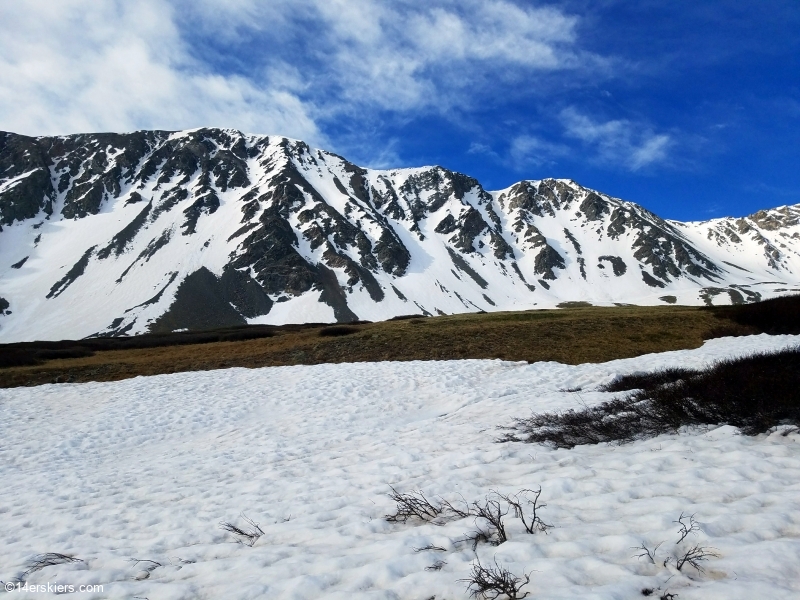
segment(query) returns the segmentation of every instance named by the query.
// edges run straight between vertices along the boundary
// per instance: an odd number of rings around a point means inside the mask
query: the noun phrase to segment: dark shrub
[[[48,360],[64,358],[78,358],[94,355],[90,348],[57,342],[53,342],[40,347],[29,343],[28,347],[10,346],[0,346],[0,368],[37,365]]]
[[[639,389],[653,389],[661,385],[670,384],[696,373],[696,371],[685,369],[673,368],[669,368],[650,373],[636,373],[625,375],[616,379],[607,385],[599,387],[600,391],[609,392],[618,392]]]
[[[37,358],[43,360],[48,360],[70,358],[78,358],[91,356],[95,353],[91,349],[80,346],[75,346],[73,347],[50,349],[42,349],[35,352]]]
[[[140,349],[193,344],[204,344],[225,341],[239,341],[272,337],[282,330],[299,330],[306,326],[292,328],[288,326],[252,325],[213,330],[145,334],[134,336],[106,337],[92,337],[77,341],[70,340],[52,341],[24,342],[0,345],[0,368],[20,366],[36,365],[52,359],[89,357],[98,351]]]
[[[400,315],[393,317],[389,318],[388,321],[396,321],[412,319],[416,319],[425,318],[425,315],[419,314],[413,314],[411,315]]]
[[[11,350],[0,350],[0,368],[23,366],[35,365],[40,363],[33,351],[13,349]]]
[[[800,346],[789,350],[721,361],[702,371],[671,369],[648,374],[636,374],[621,378],[606,388],[613,391],[638,388],[630,394],[593,407],[559,413],[534,414],[528,418],[517,419],[504,439],[549,444],[556,447],[569,448],[576,445],[606,442],[625,442],[677,431],[680,427],[690,425],[733,425],[747,435],[757,435],[781,424],[800,425]]]
[[[800,295],[791,295],[771,299],[755,303],[721,307],[709,308],[718,318],[731,320],[740,325],[751,327],[763,333],[774,334],[800,334]]]
[[[590,302],[582,301],[565,301],[558,304],[557,305],[558,308],[579,308],[590,307],[594,306]]]
[[[272,331],[255,331],[246,329],[225,334],[221,334],[219,337],[219,341],[241,341],[273,337],[276,334]]]
[[[326,337],[334,337],[350,335],[358,332],[360,330],[356,327],[345,325],[335,325],[333,326],[326,327],[320,330],[319,336]]]

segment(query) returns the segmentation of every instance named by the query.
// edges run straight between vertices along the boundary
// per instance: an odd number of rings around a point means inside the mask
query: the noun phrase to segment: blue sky
[[[762,208],[800,202],[800,3],[795,0],[734,1],[568,0],[561,2],[446,0],[380,2],[376,0],[206,0],[184,1],[30,0],[0,6],[0,129],[33,135],[220,126],[251,132],[288,135],[341,154],[364,166],[395,167],[437,164],[477,177],[488,189],[499,189],[525,178],[561,177],[641,204],[664,217],[686,220],[746,214]]]

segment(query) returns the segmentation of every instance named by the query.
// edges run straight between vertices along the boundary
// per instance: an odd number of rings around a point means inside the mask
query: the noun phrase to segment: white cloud
[[[552,8],[521,8],[512,3],[498,0],[482,2],[472,0],[458,3],[445,1],[427,4],[406,2],[386,3],[367,0],[352,2],[305,0],[309,13],[318,13],[321,23],[320,30],[330,32],[321,43],[327,51],[323,79],[337,87],[349,105],[361,106],[367,104],[389,110],[445,109],[454,104],[468,104],[474,96],[498,91],[486,89],[485,82],[499,79],[509,72],[526,73],[577,68],[581,63],[575,48],[575,18],[566,16]]]
[[[561,144],[553,143],[536,136],[526,134],[515,137],[512,141],[509,150],[509,156],[511,164],[515,169],[520,170],[532,165],[537,166],[549,165],[554,164],[556,158],[563,157],[569,153],[569,148]]]
[[[179,129],[203,126],[234,127],[248,132],[283,134],[342,151],[376,167],[401,164],[397,139],[386,142],[379,130],[381,112],[412,118],[428,112],[447,113],[450,107],[469,118],[471,108],[504,99],[520,85],[527,90],[526,79],[538,83],[547,73],[585,74],[587,66],[603,68],[603,59],[580,51],[577,38],[577,18],[550,7],[533,7],[504,0],[398,0],[390,3],[377,0],[194,0],[139,0],[134,3],[117,0],[32,0],[0,4],[0,129],[35,135],[95,131],[128,131],[136,129]],[[566,135],[590,150],[596,161],[636,171],[666,161],[674,138],[627,120],[597,121],[571,108],[557,115]],[[502,157],[487,146],[474,145],[470,150],[518,170],[551,164],[570,153],[568,146],[526,133],[514,137]],[[328,125],[340,126],[350,118],[334,144],[325,133]]]
[[[4,3],[0,9],[0,128],[33,135],[105,130],[122,131],[144,128],[176,129],[207,125],[237,127],[247,131],[285,134],[314,141],[321,139],[311,108],[290,92],[257,80],[217,72],[196,60],[176,27],[174,10],[164,1],[146,0],[130,3],[107,0],[61,0],[57,2],[34,0],[23,3]]]
[[[499,160],[499,154],[492,149],[489,145],[482,143],[473,141],[470,145],[467,151],[468,154],[477,154],[489,156]]]
[[[320,144],[328,143],[318,124],[345,115],[362,117],[378,110],[417,114],[423,110],[444,111],[455,105],[465,106],[498,91],[489,84],[506,76],[577,69],[588,58],[576,49],[576,19],[553,8],[523,7],[504,0],[439,0],[428,3],[406,0],[389,3],[376,0],[231,0],[223,1],[113,0],[34,0],[0,4],[0,128],[30,134],[147,128],[177,129],[205,125],[236,127],[247,131],[284,134]],[[224,59],[244,65],[234,74]],[[235,51],[237,56],[215,61],[214,56]],[[217,45],[208,52],[204,45],[210,39]]]
[[[594,150],[596,160],[600,162],[624,167],[636,171],[655,164],[665,162],[668,158],[668,151],[675,142],[669,134],[657,134],[645,125],[627,120],[613,120],[598,122],[572,108],[562,110],[560,116],[567,136],[577,139]]]
[[[496,60],[524,65],[538,69],[564,68],[572,57],[572,52],[559,53],[555,50],[562,43],[569,45],[574,41],[574,28],[576,19],[549,8],[524,10],[508,2],[495,1],[463,4],[467,12],[460,14],[445,8],[434,8],[428,13],[418,13],[413,16],[408,31],[414,47],[430,62],[472,59]]]
[[[640,146],[632,148],[630,164],[633,170],[637,170],[641,168],[654,163],[663,162],[667,157],[667,151],[673,142],[670,136],[665,134],[653,134],[642,142]]]

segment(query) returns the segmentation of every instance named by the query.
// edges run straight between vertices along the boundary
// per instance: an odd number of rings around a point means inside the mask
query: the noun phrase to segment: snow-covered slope
[[[567,180],[523,181],[503,191],[487,192],[476,179],[438,167],[379,171],[360,168],[341,157],[286,138],[248,135],[232,130],[202,129],[174,133],[158,131],[34,138],[0,132],[0,341],[128,334],[251,323],[377,320],[403,314],[431,314],[552,307],[563,301],[587,301],[598,304],[721,303],[750,301],[800,288],[800,206],[762,211],[746,218],[693,223],[666,221],[639,206],[593,191]]]
[[[514,363],[495,361],[466,361],[351,364],[228,370],[145,377],[112,383],[67,384],[0,390],[0,580],[12,585],[43,552],[70,555],[82,561],[48,566],[22,577],[31,585],[97,585],[103,590],[73,595],[82,599],[230,599],[467,600],[466,582],[475,560],[532,578],[525,590],[536,600],[642,599],[641,589],[653,590],[651,597],[712,600],[797,599],[800,591],[800,436],[787,430],[746,438],[730,427],[695,430],[619,446],[599,445],[556,451],[536,444],[496,443],[497,427],[536,411],[569,409],[610,399],[614,395],[593,390],[620,374],[665,367],[697,367],[719,358],[796,345],[800,336],[762,336],[713,339],[700,348],[598,364]],[[497,546],[459,541],[481,524],[470,518],[452,520],[442,526],[416,521],[389,523],[383,518],[397,507],[387,496],[390,484],[403,494],[420,488],[427,496],[480,503],[494,490],[503,494],[542,487],[540,518],[554,527],[546,534],[529,535],[511,512],[504,519],[509,541]],[[701,564],[705,572],[662,561],[695,545],[714,548],[718,557]],[[224,520],[246,528],[241,512],[259,524],[264,533],[252,547],[240,545],[218,525]],[[693,514],[700,528],[679,545],[676,519]],[[662,541],[654,563],[636,557],[643,542],[651,550]],[[14,590],[7,598],[31,599],[55,596]]]

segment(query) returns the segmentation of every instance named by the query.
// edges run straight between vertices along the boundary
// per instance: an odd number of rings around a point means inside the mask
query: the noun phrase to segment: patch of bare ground
[[[638,306],[593,307],[575,306],[565,309],[406,318],[374,323],[243,328],[237,331],[201,332],[124,339],[116,341],[91,340],[0,345],[0,388],[63,382],[113,381],[137,376],[223,368],[395,360],[502,359],[516,361],[556,361],[569,364],[606,361],[649,353],[700,347],[705,339],[727,335],[744,335],[758,333],[800,333],[800,316],[800,297],[739,307],[704,308],[677,306],[642,307]],[[770,315],[781,315],[784,322],[776,324]]]

